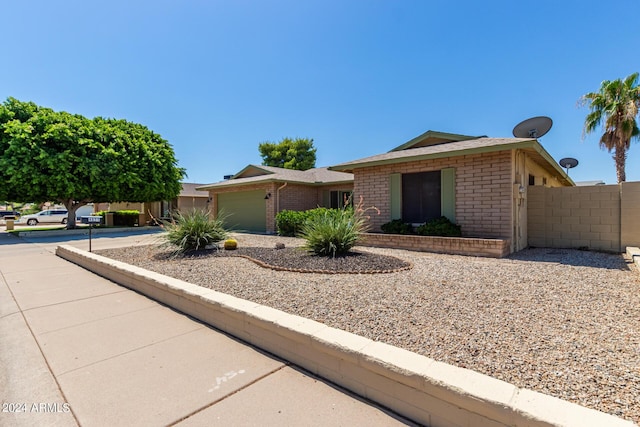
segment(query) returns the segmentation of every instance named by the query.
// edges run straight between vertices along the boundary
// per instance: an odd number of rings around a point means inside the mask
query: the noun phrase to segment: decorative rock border
[[[321,323],[146,270],[65,245],[57,247],[56,254],[93,272],[154,299],[293,363],[315,374],[382,405],[414,421],[431,426],[477,426],[481,427],[522,426],[631,427],[633,423],[604,413],[510,384],[470,370],[453,366],[395,347],[327,326]]]
[[[331,274],[380,274],[393,273],[408,270],[414,267],[408,261],[406,266],[393,269],[377,270],[353,271],[337,271],[331,270],[311,269],[291,268],[274,265],[251,257],[247,255],[237,254],[229,255],[231,257],[238,257],[247,259],[264,268],[268,268],[277,271],[304,273]]]

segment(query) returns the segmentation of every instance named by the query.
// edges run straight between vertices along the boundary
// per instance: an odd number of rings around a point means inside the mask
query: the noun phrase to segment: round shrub
[[[461,227],[453,223],[446,217],[443,216],[438,218],[431,220],[416,228],[416,233],[420,235],[428,236],[461,237]]]
[[[391,234],[400,234],[404,235],[413,233],[413,228],[411,224],[403,222],[401,219],[396,219],[382,225],[381,228],[384,233]]]

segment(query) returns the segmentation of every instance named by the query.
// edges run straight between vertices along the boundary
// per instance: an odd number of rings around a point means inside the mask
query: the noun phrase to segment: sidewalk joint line
[[[108,361],[119,357],[125,355],[165,342],[180,337],[196,332],[205,327],[201,325],[200,327],[191,330],[157,341],[148,344],[143,346],[134,348],[121,353],[93,362],[78,367],[70,370],[59,373],[58,376],[66,375],[73,372]]]
[[[91,320],[84,322],[71,325],[60,328],[47,331],[40,334],[40,335],[44,335],[82,326],[111,319],[113,319],[135,313],[155,308],[153,305],[149,307],[145,307],[130,311],[122,313],[96,319]]]
[[[221,397],[206,405],[202,407],[167,425],[168,427],[172,427],[205,410],[217,404],[242,391],[271,375],[291,365],[289,362],[283,362],[283,364],[272,371],[268,372],[234,391]]]
[[[32,310],[60,305],[66,304],[78,301],[82,301],[90,299],[104,296],[111,295],[122,292],[126,292],[126,289],[122,290],[116,290],[116,291],[98,295],[80,298],[66,301],[62,301],[55,303],[32,307],[23,310],[24,312],[28,312]]]
[[[23,311],[15,297],[15,296],[12,290],[9,286],[1,270],[0,273],[5,283],[10,294],[19,310],[19,313],[38,349],[50,374],[53,379],[60,394],[64,402],[69,404],[70,412],[77,426],[81,425],[73,407],[67,398],[58,380],[51,367],[35,334],[25,316]]]

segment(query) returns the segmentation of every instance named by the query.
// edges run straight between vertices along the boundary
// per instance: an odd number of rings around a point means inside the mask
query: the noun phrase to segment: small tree
[[[267,142],[259,144],[259,150],[260,154],[263,159],[263,165],[298,170],[307,170],[315,167],[317,149],[313,145],[313,139],[301,138],[292,139],[290,138],[284,138],[279,143]]]
[[[92,202],[145,202],[171,199],[177,197],[182,188],[180,181],[185,175],[184,169],[179,168],[172,148],[168,142],[142,125],[120,120],[97,117],[93,119],[41,107],[31,102],[22,102],[9,97],[0,107],[0,183],[0,200],[15,200],[39,202],[52,201],[64,204],[69,212],[67,226],[74,229],[76,212],[79,207]]]

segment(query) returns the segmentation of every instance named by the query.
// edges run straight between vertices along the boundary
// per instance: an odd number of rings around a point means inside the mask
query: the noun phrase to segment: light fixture
[[[267,195],[263,198],[266,200],[270,199],[271,195],[271,193],[267,193]]]

